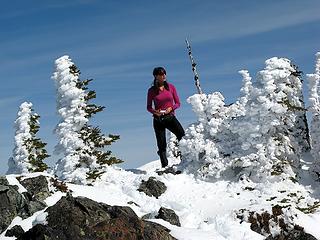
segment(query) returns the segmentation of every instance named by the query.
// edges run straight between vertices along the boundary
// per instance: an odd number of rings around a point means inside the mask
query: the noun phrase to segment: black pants
[[[174,115],[165,115],[160,117],[154,116],[153,125],[157,141],[157,144],[159,152],[165,152],[166,150],[166,132],[165,130],[167,129],[173,133],[174,133],[178,140],[180,141],[181,139],[185,134],[184,130],[180,123],[176,118]]]

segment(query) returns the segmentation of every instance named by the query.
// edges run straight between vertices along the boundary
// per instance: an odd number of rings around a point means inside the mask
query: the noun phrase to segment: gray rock
[[[181,226],[179,218],[176,214],[172,209],[169,209],[162,207],[159,210],[158,215],[154,218],[162,219],[168,222],[173,225],[179,226],[179,227]]]
[[[34,200],[36,201],[30,201],[28,205],[28,212],[30,216],[34,214],[36,212],[42,210],[48,206],[42,201]]]
[[[139,219],[132,209],[128,207],[112,206],[105,204],[96,202],[87,198],[81,197],[73,198],[70,194],[66,197],[62,197],[54,206],[49,207],[46,211],[48,213],[46,225],[36,225],[22,236],[19,240],[39,239],[54,240],[52,239],[67,240],[92,240],[96,239],[103,240],[111,239],[116,240],[132,240],[130,239],[153,240],[157,239],[166,240],[175,240],[169,233],[170,230],[158,224],[145,221]]]
[[[10,185],[5,176],[1,176],[0,179],[0,234],[9,226],[11,222],[16,216],[20,216],[22,218],[26,218],[30,216],[34,213],[46,207],[46,204],[41,200],[45,196],[47,197],[49,193],[48,189],[47,182],[43,176],[22,181],[26,189],[30,191],[22,194],[18,193],[18,186],[14,185]]]
[[[8,186],[9,184],[9,183],[6,177],[4,176],[0,176],[0,186],[3,185]]]
[[[24,180],[20,182],[23,187],[25,187],[28,192],[32,197],[32,201],[33,200],[43,201],[44,200],[51,195],[50,194],[48,187],[48,182],[45,176],[40,175],[40,176],[37,177],[24,179]]]
[[[170,230],[158,224],[153,222],[145,221],[144,228],[144,230],[143,237],[140,239],[145,240],[177,240],[169,234]]]
[[[147,195],[151,197],[153,196],[157,198],[167,190],[167,188],[163,182],[157,180],[155,179],[157,178],[151,177],[146,181],[143,180],[138,189],[139,192],[143,192]]]
[[[29,215],[31,215],[38,211],[42,210],[43,209],[47,206],[44,201],[44,200],[51,195],[50,194],[48,187],[48,182],[45,176],[40,175],[40,176],[32,178],[28,178],[21,181],[20,182],[23,187],[25,187],[28,192],[24,192],[23,194],[25,198],[29,201],[28,206],[28,211]]]
[[[5,178],[6,177],[1,177],[0,182],[0,205],[0,233],[2,233],[9,225],[13,219],[17,216],[24,218],[28,217],[28,202],[17,190],[17,186],[11,186]]]

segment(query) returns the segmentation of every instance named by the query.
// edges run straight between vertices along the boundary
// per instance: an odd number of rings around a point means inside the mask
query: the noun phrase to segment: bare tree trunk
[[[196,64],[192,55],[191,47],[188,41],[188,39],[186,39],[187,48],[189,57],[192,65],[192,70],[194,74],[195,86],[196,84],[197,89],[199,94],[202,94],[203,93],[200,86],[200,80],[197,70],[196,65],[198,64]]]

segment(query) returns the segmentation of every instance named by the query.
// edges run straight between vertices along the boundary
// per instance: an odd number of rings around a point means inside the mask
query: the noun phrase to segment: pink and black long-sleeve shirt
[[[169,90],[165,89],[161,91],[160,89],[158,95],[157,92],[153,87],[149,88],[147,98],[147,109],[150,113],[154,114],[157,110],[165,110],[170,107],[172,107],[173,111],[172,110],[171,114],[174,114],[174,110],[180,107],[180,102],[176,89],[173,84],[169,83],[168,82]],[[153,108],[152,103],[154,103],[154,107]]]

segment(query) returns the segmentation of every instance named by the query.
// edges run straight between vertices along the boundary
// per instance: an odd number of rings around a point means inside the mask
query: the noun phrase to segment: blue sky
[[[186,50],[185,37],[189,37],[198,66],[203,92],[222,91],[227,103],[231,103],[238,97],[242,79],[237,72],[242,69],[248,69],[252,76],[264,67],[264,60],[275,56],[286,57],[294,61],[304,73],[310,73],[314,70],[315,53],[320,50],[320,0],[310,0],[255,1],[247,0],[213,1],[176,0],[150,1],[143,0],[131,1],[77,0],[70,1],[54,0],[56,1],[33,0],[27,1],[5,0],[1,2],[0,17],[0,70],[1,84],[0,107],[1,111],[0,124],[0,175],[7,171],[7,160],[12,155],[14,132],[13,125],[20,104],[24,101],[32,101],[35,111],[41,115],[39,136],[48,144],[47,149],[51,155],[57,140],[53,130],[59,120],[56,111],[54,82],[51,78],[54,60],[63,55],[68,54],[80,69],[82,78],[93,78],[90,88],[97,91],[96,104],[107,106],[105,110],[93,119],[92,124],[97,125],[106,133],[119,134],[121,139],[110,147],[112,151],[125,161],[122,167],[133,168],[157,159],[155,138],[153,133],[151,116],[146,110],[146,93],[153,79],[152,71],[155,66],[164,66],[167,70],[167,79],[176,86],[183,106],[177,111],[177,117],[185,128],[196,119],[185,99],[196,92],[189,60]],[[58,157],[53,155],[48,161],[51,166]]]

